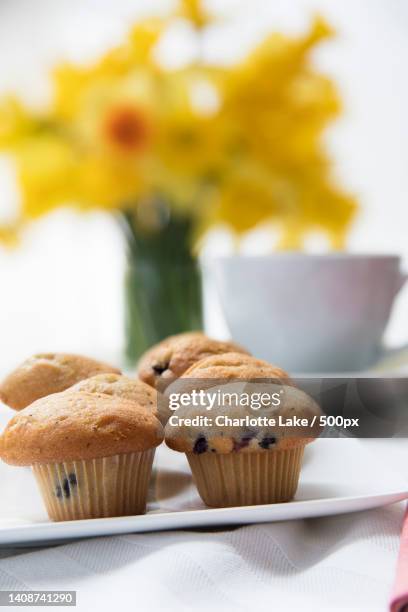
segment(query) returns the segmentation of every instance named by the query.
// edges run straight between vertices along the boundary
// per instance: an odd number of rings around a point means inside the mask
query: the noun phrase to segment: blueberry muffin
[[[36,400],[53,393],[61,392],[82,380],[101,373],[115,373],[120,374],[120,370],[112,366],[84,356],[59,353],[50,353],[48,354],[38,354],[29,358],[11,373],[7,377],[0,386],[0,400],[8,406],[17,410],[21,410]]]
[[[6,463],[19,466],[31,466],[40,488],[50,518],[56,521],[140,514],[145,511],[148,486],[155,449],[163,439],[163,428],[151,411],[128,400],[103,394],[80,392],[61,392],[38,400],[17,414],[8,424],[0,440],[0,456]]]
[[[313,399],[292,385],[284,371],[254,358],[233,354],[217,358],[211,357],[199,363],[167,389],[173,413],[165,429],[166,444],[174,450],[186,453],[199,494],[207,505],[219,507],[286,502],[292,499],[297,489],[304,449],[320,432],[319,421],[320,409]],[[205,392],[205,400],[193,401],[192,390],[198,390],[200,381]],[[184,393],[189,393],[192,401],[173,404]],[[209,385],[212,375],[214,386]],[[210,403],[208,395],[215,400]],[[183,388],[183,380],[188,385]]]
[[[141,358],[138,365],[138,377],[151,386],[163,390],[171,381],[180,376],[193,365],[204,358],[213,355],[219,355],[228,352],[248,354],[246,350],[232,342],[225,342],[212,339],[200,332],[190,332],[169,337],[147,351]]]
[[[163,425],[166,423],[169,416],[168,405],[166,399],[158,392],[153,388],[142,381],[137,379],[132,379],[123,375],[107,373],[109,374],[100,374],[84,380],[69,388],[68,392],[75,391],[104,394],[129,400],[135,402],[137,405],[145,408],[157,416]]]

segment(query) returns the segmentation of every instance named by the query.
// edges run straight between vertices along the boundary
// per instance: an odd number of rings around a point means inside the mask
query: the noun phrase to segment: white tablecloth
[[[338,516],[244,527],[217,531],[168,532],[99,538],[40,549],[0,549],[0,589],[64,589],[77,591],[77,609],[87,611],[95,604],[97,610],[140,610],[144,612],[160,610],[254,610],[255,605],[261,609],[280,610],[325,611],[349,610],[373,612],[386,610],[394,577],[402,519],[405,505],[401,503],[375,510]],[[408,456],[408,446],[405,440],[372,440],[363,442],[374,452],[379,453],[392,469],[402,472]]]
[[[386,508],[341,516],[245,527],[217,532],[194,531],[131,535],[93,539],[30,552],[4,550],[0,552],[0,589],[68,589],[77,591],[77,609],[87,611],[93,606],[98,610],[180,611],[185,610],[291,610],[314,611],[349,610],[374,612],[386,610],[394,575],[403,510],[403,503]]]

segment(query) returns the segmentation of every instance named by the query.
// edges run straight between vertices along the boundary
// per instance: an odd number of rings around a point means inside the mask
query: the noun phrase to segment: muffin
[[[153,388],[142,381],[135,379],[131,379],[123,375],[113,374],[100,374],[79,382],[67,390],[69,392],[73,391],[104,394],[129,400],[135,402],[137,405],[145,408],[157,416],[163,425],[167,422],[169,415],[168,405],[164,397]]]
[[[245,379],[243,380],[276,379],[287,384],[290,383],[290,378],[288,373],[284,370],[263,360],[258,359],[250,355],[233,351],[235,352],[226,352],[220,355],[212,355],[201,360],[193,365],[184,372],[182,378],[203,379],[212,380],[217,379],[224,380]]]
[[[138,377],[145,382],[155,388],[164,389],[171,381],[180,376],[193,365],[202,359],[211,355],[219,355],[228,352],[248,354],[246,350],[233,342],[223,342],[212,339],[200,332],[190,332],[169,337],[147,351],[141,358],[138,365]]]
[[[289,385],[294,384],[286,371],[263,360],[258,359],[253,356],[234,352],[220,355],[212,355],[201,360],[189,368],[185,373],[166,388],[164,392],[167,402],[170,394],[179,393],[191,393],[195,390],[199,391],[209,389],[217,385],[223,385],[229,381],[260,381],[273,382]]]
[[[145,512],[148,485],[155,448],[164,439],[162,426],[151,411],[127,399],[83,392],[62,392],[38,400],[17,414],[8,424],[0,440],[0,452],[2,460],[12,465],[31,466],[40,488],[50,518],[57,521],[140,514]]]
[[[17,410],[21,410],[35,401],[50,394],[61,392],[82,380],[101,373],[115,373],[120,374],[120,370],[112,366],[93,359],[77,355],[58,353],[33,355],[11,373],[7,377],[0,386],[0,400],[8,406]]]
[[[290,384],[285,372],[254,358],[227,353],[220,358],[211,357],[198,364],[167,389],[170,400],[170,407],[176,408],[173,402],[184,393],[192,393],[191,381],[195,381],[194,390],[198,389],[201,375],[207,401],[194,402],[191,395],[191,403],[181,402],[165,427],[165,442],[173,450],[186,453],[199,494],[207,505],[217,507],[278,503],[290,501],[295,494],[298,484],[304,449],[320,432],[319,421],[320,409],[312,398]],[[210,409],[207,397],[211,395],[216,399]],[[207,385],[213,375],[213,387]],[[298,419],[305,419],[301,426]],[[181,386],[185,379],[186,389]],[[261,396],[266,400],[260,404]]]

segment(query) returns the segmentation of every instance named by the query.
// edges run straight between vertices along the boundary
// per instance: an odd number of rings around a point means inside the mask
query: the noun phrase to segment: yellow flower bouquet
[[[339,100],[333,83],[311,66],[310,53],[318,43],[332,34],[329,27],[318,17],[304,36],[291,37],[276,33],[267,36],[245,56],[228,66],[210,63],[198,55],[178,68],[165,67],[156,52],[175,20],[184,20],[198,44],[214,24],[198,0],[181,0],[175,12],[163,18],[144,19],[136,24],[123,42],[89,65],[58,64],[52,74],[52,99],[42,112],[31,110],[13,96],[0,100],[0,147],[14,157],[21,193],[21,211],[13,226],[0,229],[0,239],[16,233],[27,222],[60,206],[73,206],[84,211],[96,208],[112,211],[122,220],[128,245],[129,261],[127,280],[128,355],[132,360],[147,346],[169,334],[201,326],[200,281],[195,256],[200,238],[211,226],[225,224],[239,235],[265,222],[280,232],[279,248],[300,249],[308,232],[320,231],[328,236],[334,248],[341,248],[356,207],[352,198],[338,189],[331,176],[330,165],[322,144],[323,129],[340,112]]]

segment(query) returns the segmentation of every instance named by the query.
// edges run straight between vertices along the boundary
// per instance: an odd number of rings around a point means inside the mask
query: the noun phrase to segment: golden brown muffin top
[[[110,365],[84,356],[60,353],[36,354],[25,361],[5,378],[0,387],[0,400],[8,406],[17,410],[21,410],[38,399],[54,393],[61,392],[82,380],[101,373],[115,373],[120,374],[120,370]]]
[[[68,389],[67,392],[75,391],[82,392],[104,394],[116,397],[121,397],[135,402],[139,405],[148,409],[153,412],[157,409],[157,391],[142,381],[135,379],[131,379],[123,375],[107,373],[108,374],[99,374],[90,378],[80,381]]]
[[[292,386],[269,383],[249,383],[238,381],[206,389],[206,393],[216,393],[217,400],[209,411],[205,405],[180,406],[171,416],[165,428],[165,440],[167,445],[174,450],[187,453],[201,454],[206,452],[224,454],[237,452],[242,453],[257,453],[287,449],[311,442],[321,431],[318,418],[321,413],[320,408],[312,398],[302,391]],[[251,395],[253,400],[259,400],[261,393],[265,400],[267,394],[271,398],[268,405],[266,401],[255,409],[245,401],[245,396]],[[235,393],[239,399],[226,404],[220,398],[220,392],[230,399]],[[297,422],[294,417],[303,420]]]
[[[247,354],[246,350],[233,342],[213,340],[200,332],[188,332],[167,338],[147,351],[141,358],[138,365],[138,377],[145,382],[155,388],[160,388],[183,374],[189,368],[202,359],[211,355],[219,355],[228,352],[232,352]]]
[[[153,388],[142,381],[137,379],[132,379],[122,375],[106,373],[108,374],[100,374],[81,381],[68,389],[67,392],[78,391],[92,393],[104,394],[129,400],[147,409],[157,416],[163,425],[166,423],[169,415],[166,409],[167,403],[164,397]]]
[[[196,363],[184,372],[181,378],[204,379],[224,379],[228,380],[237,379],[244,379],[248,380],[276,378],[285,383],[290,385],[290,378],[287,372],[276,366],[247,354],[235,352],[227,352],[220,355],[212,355],[205,358]]]
[[[145,450],[159,445],[163,439],[163,429],[160,423],[150,411],[126,399],[82,392],[64,392],[41,398],[14,416],[8,424],[1,438],[0,448],[1,458],[7,463],[14,465],[32,465],[36,463],[50,463],[92,459]]]

